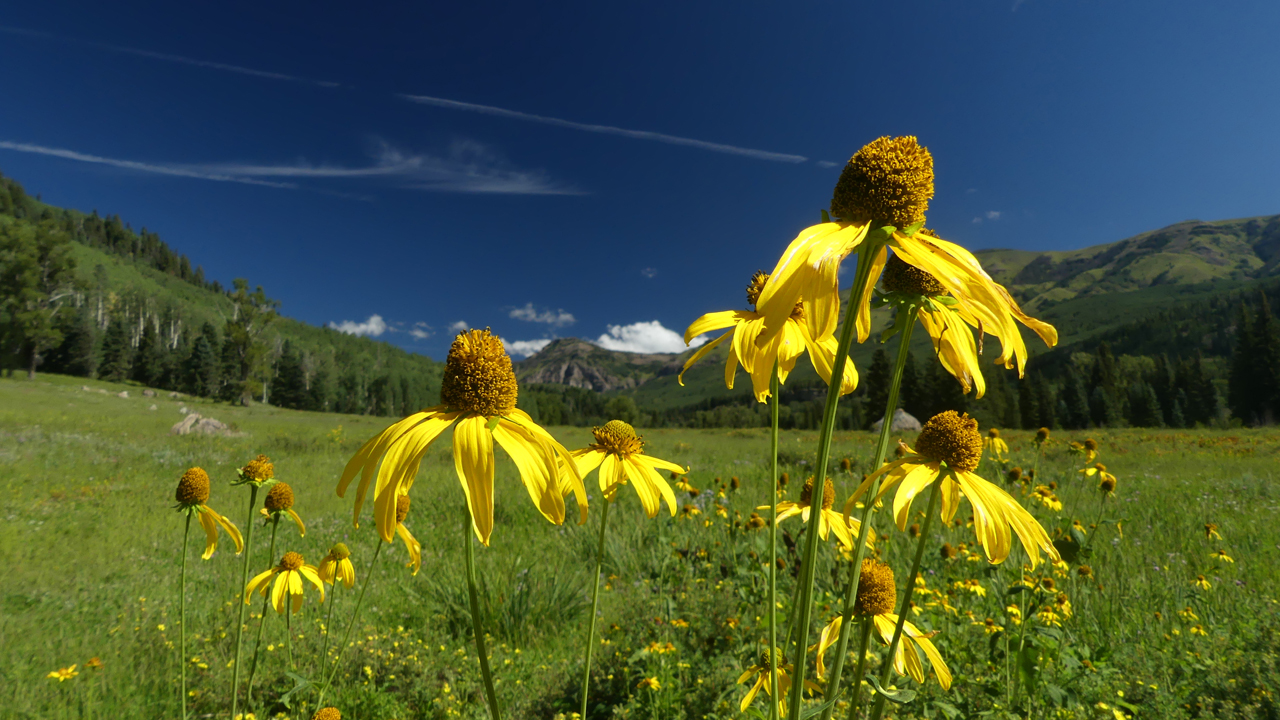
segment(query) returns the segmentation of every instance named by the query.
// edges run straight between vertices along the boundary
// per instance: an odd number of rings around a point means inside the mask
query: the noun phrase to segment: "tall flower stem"
[[[602,512],[597,551],[595,574],[595,582],[592,593],[592,604],[588,631],[584,653],[584,669],[583,673],[581,715],[583,720],[587,719],[590,675],[592,656],[597,618],[600,577],[605,546],[607,520],[611,503],[607,496],[604,500],[604,508]],[[468,536],[468,552],[470,552],[470,541]]]
[[[859,583],[862,563],[866,549],[866,538],[870,531],[870,517],[874,507],[874,499],[879,492],[880,480],[876,479],[864,500],[860,521],[861,525],[843,605],[841,630],[827,691],[824,696],[828,701],[836,698],[840,688],[850,635],[849,631]],[[872,470],[878,469],[886,458],[892,430],[892,420],[897,408],[901,381],[918,310],[913,306],[908,309],[907,321],[900,335],[899,344],[884,414],[877,443]],[[870,636],[869,630],[863,633],[858,653],[859,669],[855,675],[850,707],[856,707],[861,688],[864,660]],[[823,712],[822,720],[829,720],[835,710],[833,704]]]
[[[770,388],[771,408],[771,425],[770,446],[771,468],[770,500],[771,506],[770,531],[769,596],[769,645],[766,649],[767,656],[773,659],[777,642],[777,515],[778,495],[777,490],[778,472],[779,424],[779,401],[780,385],[776,360],[772,372]],[[778,704],[776,700],[779,696],[777,673],[770,671],[770,720],[778,720]]]
[[[252,692],[257,669],[262,637],[269,607],[271,593],[264,591],[264,598],[259,625],[250,670],[246,695],[246,703],[248,707],[252,702]],[[277,513],[273,518],[271,537],[269,548],[269,562],[274,562],[274,549],[279,520],[279,516]],[[286,602],[291,602],[291,598],[286,598]]]
[[[323,707],[324,697],[332,683],[340,666],[340,660],[348,644],[350,636],[355,625],[374,571],[379,554],[385,543],[379,537],[376,543],[375,552],[366,572],[366,579],[362,585],[352,617],[345,632],[334,661],[334,666],[319,694],[317,705]]]
[[[866,649],[868,645],[874,622],[871,617],[867,617],[862,620],[861,626],[860,643],[861,649],[854,675],[855,688],[849,704],[849,711],[848,720],[856,720],[858,713],[858,707],[857,702],[863,676],[866,668]],[[860,567],[856,570],[860,575]]]
[[[472,536],[472,520],[469,509],[464,507],[464,521],[463,525],[469,600],[472,619],[473,633],[478,654],[484,686],[492,720],[500,720],[500,714],[490,668],[481,620],[474,561],[474,540]]]
[[[192,509],[186,512],[186,519],[183,540],[180,579],[180,618],[179,622],[180,636],[180,683],[182,720],[186,720],[187,712],[186,669],[187,660],[185,640],[186,619],[186,573],[189,535]]]
[[[324,667],[327,661],[327,650],[329,643],[331,632],[331,625],[333,610],[336,603],[337,587],[342,583],[335,575],[335,580],[331,587],[331,592],[325,625],[325,635],[320,658],[320,676],[323,677],[324,673]]]
[[[906,582],[893,636],[880,672],[880,680],[882,687],[887,683],[895,654],[901,640],[907,615],[910,611],[911,600],[932,521],[937,509],[943,477],[939,476],[931,485],[929,501],[910,572]],[[886,695],[878,694],[871,717],[872,720],[879,720],[885,711]],[[944,465],[941,473],[950,472]]]
[[[236,628],[236,637],[235,654],[233,667],[232,708],[232,717],[237,716],[241,652],[245,617],[244,616],[246,603],[240,601],[238,611],[238,620]],[[252,484],[250,498],[246,531],[244,542],[244,559],[242,565],[242,576],[239,587],[242,594],[248,583],[248,574],[252,552],[253,518],[253,513],[256,506],[256,497],[259,489],[257,484]]]
[[[855,335],[857,308],[861,300],[859,293],[871,293],[871,262],[883,241],[869,234],[858,254],[859,258],[854,284],[834,358],[827,398],[823,413],[815,475],[815,489],[824,484],[830,456],[830,449],[848,352]],[[811,512],[808,525],[799,581],[800,587],[798,615],[790,635],[797,639],[793,665],[795,674],[792,685],[795,691],[790,695],[789,718],[800,718],[804,692],[808,644],[807,639],[812,621],[813,593],[821,512]],[[868,527],[864,524],[860,532],[857,550],[860,556],[863,550],[863,540]]]
[[[292,597],[289,600],[290,605],[286,609],[286,645],[288,653],[289,663],[291,670],[295,669],[294,657],[293,653],[292,644],[291,617],[292,617]]]

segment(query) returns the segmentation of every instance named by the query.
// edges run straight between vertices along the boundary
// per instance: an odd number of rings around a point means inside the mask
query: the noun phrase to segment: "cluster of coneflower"
[[[1022,374],[1028,355],[1017,322],[1026,325],[1051,346],[1057,343],[1056,329],[1025,314],[1004,287],[994,282],[971,253],[922,227],[933,190],[933,157],[912,137],[880,138],[857,151],[842,172],[823,222],[800,231],[769,273],[757,273],[746,288],[749,309],[714,312],[698,317],[685,332],[686,343],[707,332],[728,329],[689,357],[685,370],[719,347],[726,346],[725,383],[731,388],[739,365],[750,376],[756,401],[772,403],[772,464],[766,495],[770,535],[768,636],[739,682],[756,681],[741,703],[744,710],[762,690],[771,697],[769,716],[801,717],[807,688],[827,720],[841,700],[857,712],[863,667],[856,669],[848,698],[841,691],[852,628],[858,630],[860,650],[852,652],[862,666],[872,631],[889,647],[875,686],[872,720],[882,717],[886,701],[904,699],[887,684],[891,670],[924,682],[927,666],[945,688],[952,676],[927,632],[906,621],[933,516],[950,524],[964,496],[973,508],[975,537],[990,563],[1004,562],[1018,538],[1031,567],[1060,557],[1045,530],[1011,495],[976,473],[985,445],[975,420],[948,410],[926,421],[913,448],[901,444],[895,461],[885,463],[906,354],[917,321],[928,335],[940,363],[968,391],[981,397],[986,388],[979,362],[987,335],[1001,343],[995,364]],[[336,490],[343,498],[358,476],[353,512],[356,525],[370,490],[378,535],[387,544],[400,532],[417,564],[420,556],[402,525],[419,465],[435,440],[452,430],[452,452],[465,503],[466,565],[475,643],[491,717],[501,717],[478,610],[473,535],[487,547],[494,531],[494,442],[511,457],[535,506],[552,524],[564,523],[568,496],[577,504],[579,525],[587,522],[588,501],[583,478],[596,468],[603,497],[595,583],[584,651],[581,715],[588,714],[600,568],[609,511],[622,485],[632,485],[648,517],[656,517],[664,502],[674,516],[677,497],[660,470],[683,476],[690,469],[643,454],[644,442],[631,425],[616,419],[594,430],[594,444],[571,453],[516,405],[518,385],[503,343],[487,329],[459,333],[449,351],[440,391],[441,403],[401,419],[365,443],[346,466]],[[804,353],[829,387],[815,467],[828,468],[838,399],[856,389],[859,375],[847,356],[852,343],[870,338],[872,306],[892,308],[895,322],[879,336],[882,343],[898,335],[898,351],[871,472],[837,509],[838,490],[829,479],[807,481],[799,503],[778,503],[778,389]],[[819,541],[830,536],[845,548],[849,569],[841,614],[824,623],[813,648],[808,641],[815,628],[815,563]],[[905,533],[914,498],[927,494],[923,527],[912,532],[917,546],[900,590],[892,567],[878,558],[875,510],[895,487],[891,523]],[[280,612],[299,605],[305,580],[323,592],[325,578],[295,553],[286,553],[278,565],[248,581],[245,562],[245,602],[257,590]],[[787,639],[781,643],[777,619],[777,522],[798,515],[806,526]],[[287,513],[303,529],[281,482],[268,492],[266,511],[272,519],[272,555],[278,518]],[[848,307],[841,313],[839,273],[842,262],[855,253],[858,260]],[[254,494],[272,478],[252,462],[240,473]],[[179,500],[239,538],[233,527],[192,495],[188,501]],[[807,680],[810,650],[816,649],[815,676],[824,686]],[[838,648],[830,668],[823,657],[830,647]]]

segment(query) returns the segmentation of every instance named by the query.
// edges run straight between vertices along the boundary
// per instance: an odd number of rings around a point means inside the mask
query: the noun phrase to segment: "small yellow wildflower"
[[[72,664],[71,666],[52,671],[45,676],[50,679],[55,679],[61,682],[72,679],[78,675],[77,664]]]
[[[1235,563],[1234,559],[1229,556],[1224,549],[1220,549],[1210,554],[1211,557],[1226,563]]]

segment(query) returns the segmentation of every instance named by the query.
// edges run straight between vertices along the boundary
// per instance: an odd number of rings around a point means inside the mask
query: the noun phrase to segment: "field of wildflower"
[[[769,430],[640,432],[618,418],[591,429],[545,428],[520,408],[518,382],[503,342],[487,329],[458,332],[443,369],[439,403],[390,423],[253,408],[225,410],[237,433],[209,438],[166,435],[185,398],[156,401],[48,380],[0,384],[5,489],[0,561],[19,575],[6,589],[0,672],[6,708],[31,717],[492,718],[979,718],[1277,717],[1277,436],[1267,430],[1183,432],[1001,433],[953,410],[940,411],[907,436],[891,429],[912,333],[926,333],[941,365],[967,393],[984,394],[983,361],[1022,375],[1029,353],[1021,327],[1053,347],[1059,331],[1025,313],[969,252],[923,227],[934,184],[932,155],[912,137],[881,137],[861,148],[846,165],[821,223],[801,230],[768,273],[758,272],[747,285],[746,309],[709,312],[691,322],[684,340],[724,330],[687,358],[686,369],[727,341],[726,385],[741,368],[773,418]],[[897,349],[879,431],[835,434],[839,401],[859,382],[848,348],[871,339],[871,307],[892,308],[894,321],[877,338]],[[820,432],[779,433],[779,388],[803,355],[829,386]],[[857,256],[845,311],[838,288],[842,261]]]
[[[462,503],[447,443],[423,461],[407,526],[422,545],[422,570],[414,576],[404,543],[390,544],[370,571],[377,536],[369,521],[353,530],[350,503],[334,495],[336,480],[361,441],[382,428],[378,419],[191,404],[233,424],[245,437],[170,437],[168,430],[191,399],[126,399],[80,390],[84,380],[46,376],[41,381],[0,381],[0,560],[9,572],[0,627],[0,681],[5,716],[29,718],[178,717],[179,663],[186,662],[191,715],[227,718],[241,560],[225,535],[209,561],[199,560],[202,532],[188,562],[188,653],[177,655],[178,575],[184,516],[172,509],[174,486],[190,466],[204,467],[213,481],[209,505],[243,528],[248,491],[232,487],[237,469],[261,453],[271,456],[276,476],[292,485],[306,538],[289,521],[278,530],[277,547],[317,564],[337,541],[349,545],[357,586],[328,588],[324,605],[310,586],[292,626],[294,667],[290,669],[283,618],[269,609],[252,710],[256,717],[311,717],[318,701],[314,689],[289,692],[319,674],[327,621],[341,633],[368,572],[374,574],[361,616],[326,703],[342,706],[345,718],[395,719],[487,716],[463,581]],[[951,690],[894,677],[921,696],[889,711],[896,717],[1069,717],[1276,718],[1280,654],[1280,539],[1276,433],[1248,431],[1111,431],[1091,435],[1118,488],[1105,504],[1071,444],[1086,438],[1052,433],[1040,454],[1030,433],[1006,432],[1009,462],[999,467],[985,459],[981,473],[1007,486],[1055,537],[1069,537],[1079,521],[1091,553],[1079,562],[1028,572],[1024,588],[1015,557],[997,567],[980,558],[963,509],[952,527],[935,526],[927,540],[913,624],[930,631],[953,676]],[[658,430],[644,434],[647,452],[691,467],[676,513],[648,520],[638,503],[619,503],[609,520],[592,686],[592,717],[732,718],[751,685],[735,681],[759,659],[767,612],[766,527],[752,515],[769,499],[769,432],[760,430]],[[497,469],[496,528],[489,548],[477,549],[482,609],[499,701],[510,717],[549,718],[577,711],[598,521],[552,527],[522,496],[512,463],[503,459]],[[834,442],[833,483],[842,499],[860,482],[876,436],[838,433]],[[782,433],[779,456],[789,479],[781,498],[795,501],[812,469],[815,433]],[[833,545],[819,555],[817,629],[840,610],[837,553]],[[780,616],[788,615],[801,519],[781,522]],[[909,534],[892,532],[880,547],[882,557],[897,561],[912,550]],[[261,524],[254,533],[253,575],[274,565]],[[570,448],[593,441],[584,428],[551,429]],[[1008,469],[1038,467],[1034,482],[1007,484]],[[1036,499],[1036,487],[1052,485],[1060,511]],[[261,602],[254,603],[245,626],[257,631]]]

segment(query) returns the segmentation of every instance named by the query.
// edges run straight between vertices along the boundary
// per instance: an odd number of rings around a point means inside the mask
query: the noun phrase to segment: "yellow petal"
[[[473,522],[473,528],[481,543],[488,546],[493,526],[494,459],[492,435],[486,426],[487,420],[479,415],[460,420],[455,427],[453,437],[455,468],[465,494]],[[394,522],[389,527],[394,528]]]
[[[216,550],[218,538],[217,531],[217,522],[212,516],[212,511],[205,511],[202,509],[198,513],[198,519],[200,524],[206,533],[206,547],[201,558],[207,560],[213,555]]]
[[[638,460],[634,455],[625,460],[624,464],[628,466],[627,474],[635,485],[645,484],[649,486],[652,492],[656,492],[667,504],[673,517],[676,513],[676,498],[674,492],[667,481],[651,466]]]
[[[865,342],[869,336],[871,323],[870,318],[870,303],[873,288],[880,277],[887,262],[889,252],[882,246],[876,246],[875,253],[867,282],[862,288],[851,288],[851,299],[856,293],[858,298],[853,307],[857,308],[856,321],[857,338],[859,343]],[[860,254],[867,250],[859,249]],[[859,261],[863,260],[860,255]]]
[[[557,525],[563,523],[565,512],[564,496],[558,484],[556,461],[553,452],[521,426],[501,419],[493,431],[493,437],[515,462],[521,479],[535,505],[546,518]]]
[[[421,545],[404,525],[401,524],[397,526],[397,532],[404,542],[409,553],[410,557],[410,562],[405,566],[413,568],[412,575],[416,576],[421,566]]]
[[[684,337],[686,346],[695,338],[708,332],[733,326],[737,323],[755,316],[751,311],[733,310],[708,313],[701,316],[687,327]]]
[[[442,406],[415,413],[393,424],[365,443],[349,461],[346,466],[337,487],[337,496],[344,497],[350,483],[358,472],[362,475],[358,486],[354,507],[353,522],[358,526],[359,513],[375,469],[379,461],[391,443],[402,433],[428,417],[432,413],[444,410]]]
[[[693,365],[704,357],[725,340],[730,338],[735,334],[732,330],[711,341],[706,343],[702,346],[689,358],[685,362],[677,378],[679,385],[683,386],[683,376]]]
[[[295,510],[289,508],[286,512],[288,513],[299,529],[301,537],[305,537],[305,527],[302,520]]]
[[[244,603],[249,605],[251,596],[260,589],[265,593],[265,586],[276,573],[275,567],[253,577],[246,586],[243,596]]]
[[[806,323],[796,323],[808,350],[810,359],[816,371],[823,381],[830,385],[839,340],[833,335],[822,341],[816,341]],[[857,388],[858,376],[855,363],[850,359],[846,359],[842,377],[841,394],[849,394]]]
[[[288,578],[291,573],[285,572],[278,575],[272,587],[271,596],[271,604],[278,614],[283,613],[285,608],[284,603],[286,599],[289,581]]]

